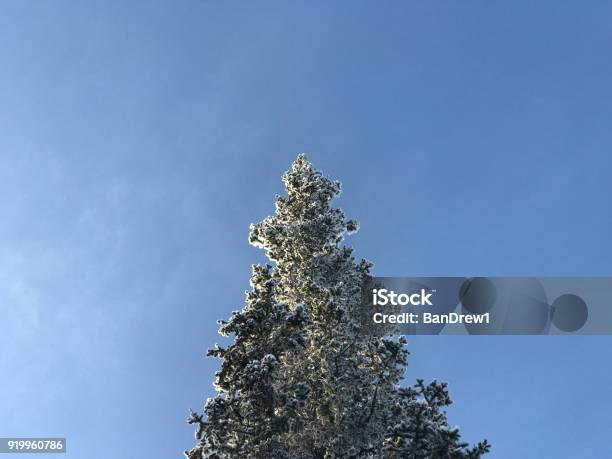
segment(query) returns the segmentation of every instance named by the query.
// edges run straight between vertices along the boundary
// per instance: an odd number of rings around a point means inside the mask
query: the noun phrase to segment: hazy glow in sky
[[[282,191],[280,175],[299,152],[307,151],[315,165],[344,183],[340,206],[361,224],[361,232],[347,240],[359,255],[374,261],[376,275],[611,275],[612,130],[610,4],[599,2],[513,2],[502,5],[483,2],[333,2],[234,4],[219,2],[36,2],[8,1],[0,7],[0,436],[67,436],[69,458],[174,458],[193,444],[192,430],[184,423],[190,407],[199,409],[211,393],[216,362],[202,356],[217,339],[215,321],[241,307],[252,262],[263,261],[263,254],[247,245],[248,224],[273,212],[273,195]],[[421,337],[409,340],[412,356],[407,382],[419,377],[448,380],[454,400],[450,422],[460,424],[468,441],[490,438],[495,458],[604,457],[611,402],[610,338],[574,337]]]

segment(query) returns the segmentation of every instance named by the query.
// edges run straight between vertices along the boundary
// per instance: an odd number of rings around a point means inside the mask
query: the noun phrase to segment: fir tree
[[[214,384],[219,394],[207,401],[203,415],[192,412],[188,422],[196,426],[197,446],[185,454],[188,459],[215,458],[277,458],[281,459],[348,458],[478,458],[489,450],[486,440],[472,448],[461,441],[458,429],[449,427],[444,409],[451,403],[445,384],[417,382],[413,387],[400,388],[408,354],[403,336],[397,339],[365,333],[361,324],[362,287],[370,275],[371,264],[363,260],[356,263],[350,247],[340,245],[344,237],[358,229],[356,222],[346,219],[342,211],[331,206],[332,199],[340,193],[340,183],[329,179],[313,168],[305,156],[301,154],[283,178],[288,195],[276,197],[276,214],[250,227],[249,243],[264,249],[274,265],[254,266],[244,309],[233,313],[228,321],[221,321],[220,333],[225,336],[234,335],[234,342],[227,348],[217,346],[207,354],[223,359]]]

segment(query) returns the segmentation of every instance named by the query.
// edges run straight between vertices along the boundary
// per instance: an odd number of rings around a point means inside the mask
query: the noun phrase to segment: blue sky
[[[194,2],[7,2],[0,9],[0,436],[67,436],[70,458],[175,458],[193,444],[192,430],[184,423],[190,407],[199,409],[211,392],[216,362],[202,356],[217,339],[215,321],[242,306],[251,263],[264,261],[263,254],[247,244],[248,225],[273,212],[273,196],[282,191],[280,175],[303,150],[318,167],[344,183],[339,205],[362,225],[360,232],[349,240],[358,255],[375,262],[375,275],[583,275],[612,275],[611,153],[612,79],[610,4],[605,2],[506,2],[268,2],[262,3]],[[609,337],[418,337],[408,342],[412,353],[407,381],[420,377],[448,380],[455,403],[449,414],[470,442],[486,437],[494,444],[492,458],[601,457],[609,455],[609,410],[612,405]]]

